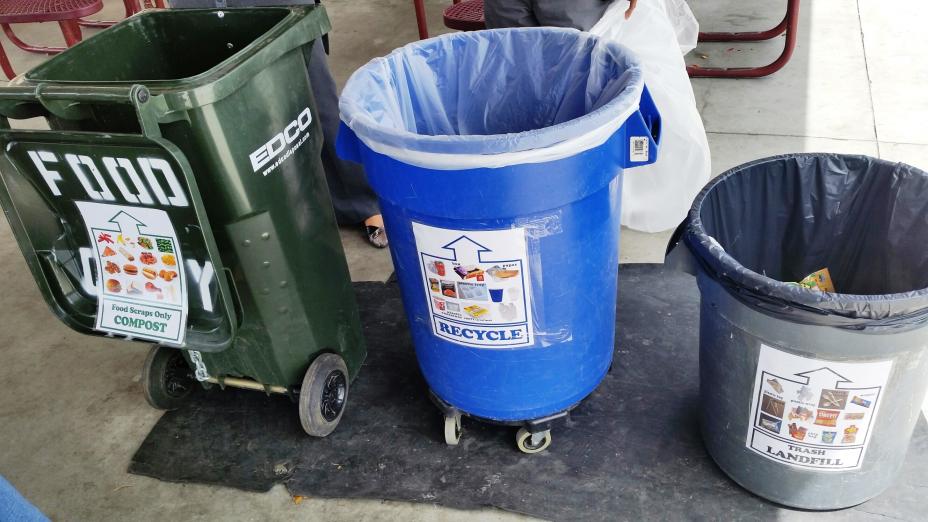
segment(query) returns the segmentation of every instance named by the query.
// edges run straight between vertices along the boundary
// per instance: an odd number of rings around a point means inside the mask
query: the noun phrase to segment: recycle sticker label
[[[502,348],[533,345],[533,333],[525,228],[476,231],[444,229],[413,222],[413,229],[433,332],[436,336],[466,346],[488,348]]]
[[[762,344],[753,391],[751,418],[745,446],[765,457],[791,466],[822,471],[846,471],[860,468],[870,439],[873,421],[878,412],[881,397],[892,368],[892,360],[856,363],[830,361],[801,357]]]
[[[137,338],[180,345],[184,343],[188,311],[187,290],[178,238],[166,212],[158,209],[87,202],[75,202],[94,246],[94,257],[98,271],[97,286],[98,305],[95,326],[96,330]]]

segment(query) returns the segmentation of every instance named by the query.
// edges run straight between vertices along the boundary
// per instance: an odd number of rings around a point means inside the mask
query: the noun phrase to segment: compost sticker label
[[[95,329],[137,338],[182,345],[185,337],[188,308],[187,291],[179,245],[176,233],[166,212],[158,209],[86,202],[76,202],[93,245],[98,276],[96,281],[98,301]]]
[[[472,231],[437,228],[414,222],[413,228],[432,329],[436,336],[466,346],[489,348],[499,348],[525,346],[533,344],[533,334],[526,239],[525,228],[484,231]]]
[[[762,344],[760,352],[753,391],[751,418],[745,446],[767,458],[791,466],[822,471],[846,471],[860,468],[870,439],[872,425],[879,409],[881,397],[892,368],[892,360],[856,363],[830,361],[801,357]]]

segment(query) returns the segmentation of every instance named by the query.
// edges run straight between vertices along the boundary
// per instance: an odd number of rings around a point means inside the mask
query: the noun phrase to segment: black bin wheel
[[[197,384],[193,372],[180,349],[169,348],[155,345],[150,350],[144,364],[141,379],[142,390],[146,400],[154,408],[164,410],[173,410],[179,408],[185,401]]]
[[[302,426],[305,432],[311,436],[324,437],[333,432],[340,420],[345,408],[349,387],[348,371],[345,362],[339,355],[331,353],[325,353],[318,356],[306,371],[299,394],[299,413]]]

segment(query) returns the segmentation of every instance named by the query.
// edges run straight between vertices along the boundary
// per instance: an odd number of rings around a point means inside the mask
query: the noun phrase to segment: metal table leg
[[[707,68],[691,65],[686,68],[690,77],[699,78],[755,78],[767,76],[781,69],[790,59],[794,51],[798,34],[799,6],[800,0],[788,0],[786,13],[782,21],[775,27],[766,31],[754,32],[708,32],[699,34],[699,42],[729,42],[762,41],[769,40],[785,32],[785,39],[784,48],[779,57],[768,65],[757,67],[719,68]]]
[[[424,0],[413,0],[417,22],[419,37],[421,39],[425,39],[429,37],[427,23],[426,13],[424,4]]]

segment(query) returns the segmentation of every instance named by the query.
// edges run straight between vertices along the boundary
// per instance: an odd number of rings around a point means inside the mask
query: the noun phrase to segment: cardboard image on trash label
[[[188,309],[187,289],[179,243],[175,230],[166,212],[158,209],[87,202],[75,202],[81,215],[94,248],[92,254],[97,266],[97,310],[95,330],[137,338],[182,345],[185,338]]]
[[[531,312],[531,298],[525,228],[475,231],[438,228],[413,222],[413,229],[433,332],[436,336],[466,346],[489,348],[519,347],[533,344],[533,332]]]
[[[857,469],[861,466],[869,441],[872,425],[878,411],[881,396],[892,368],[892,360],[854,363],[805,358],[762,344],[754,383],[751,416],[745,447],[767,458],[790,466],[823,471],[844,471]]]

